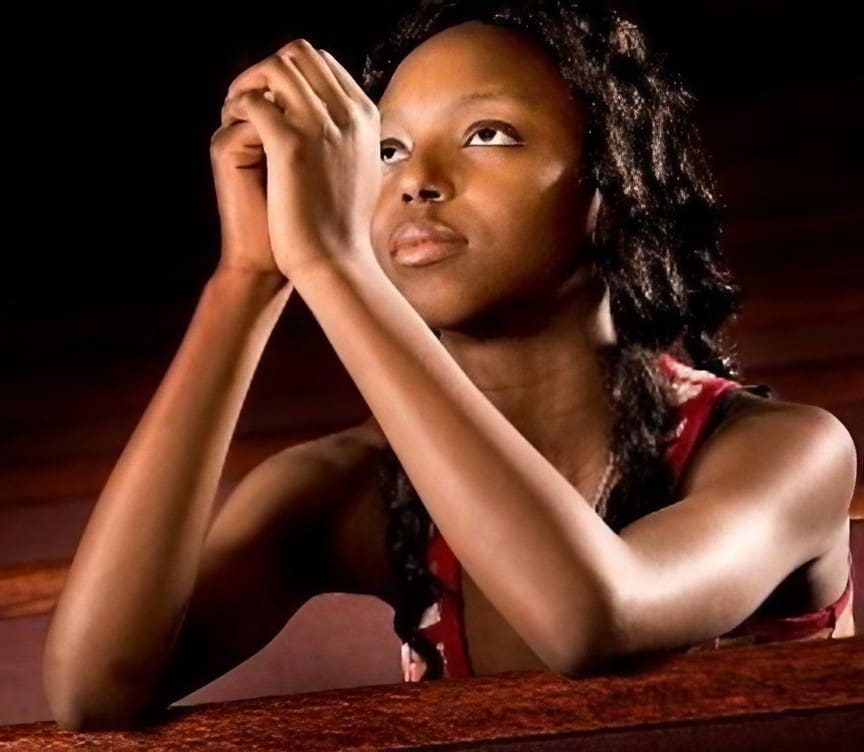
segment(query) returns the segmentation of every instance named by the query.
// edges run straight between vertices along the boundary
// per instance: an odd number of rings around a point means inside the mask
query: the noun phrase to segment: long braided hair
[[[656,357],[665,352],[693,367],[738,380],[741,366],[720,327],[740,310],[740,290],[724,266],[719,244],[721,203],[692,115],[694,98],[677,75],[666,68],[665,57],[650,53],[640,30],[600,0],[424,0],[396,20],[389,34],[368,53],[362,76],[363,89],[377,103],[399,62],[415,47],[444,28],[474,19],[527,33],[552,56],[572,90],[587,106],[582,172],[603,197],[596,233],[585,252],[594,275],[606,284],[617,343],[597,350],[613,415],[611,443],[616,481],[600,516],[616,533],[633,521],[672,502],[675,480],[663,456],[675,426],[671,390],[656,368]],[[442,585],[425,563],[431,519],[391,447],[383,449],[377,471],[389,514],[386,543],[391,562],[403,583],[403,595],[394,617],[395,633],[427,662],[424,680],[443,676],[442,656],[417,627],[425,609],[441,597]]]

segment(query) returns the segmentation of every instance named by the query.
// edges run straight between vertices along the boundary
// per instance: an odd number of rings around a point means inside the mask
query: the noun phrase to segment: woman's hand
[[[225,109],[226,116],[250,122],[260,138],[266,157],[266,198],[268,227],[276,265],[289,279],[308,264],[338,263],[359,255],[373,257],[370,230],[372,212],[381,187],[379,110],[345,69],[328,53],[319,51],[303,38],[288,43],[273,55],[243,72],[230,84]]]
[[[255,128],[250,122],[234,118],[223,105],[221,116],[221,125],[212,135],[210,145],[210,157],[220,222],[220,268],[233,268],[282,276],[274,258],[269,235],[266,198],[266,165],[264,148]]]

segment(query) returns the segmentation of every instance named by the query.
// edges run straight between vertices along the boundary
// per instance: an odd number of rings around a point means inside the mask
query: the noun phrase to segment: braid
[[[443,676],[443,660],[432,642],[417,630],[423,612],[440,598],[442,591],[441,583],[427,567],[426,550],[431,528],[431,518],[395,454],[388,445],[382,452],[377,466],[379,485],[386,500],[388,515],[385,543],[392,563],[403,582],[401,598],[394,615],[394,630],[401,640],[423,657],[428,667],[423,679],[435,679]]]
[[[719,331],[730,317],[740,312],[740,290],[722,264],[718,192],[693,121],[693,99],[676,74],[666,69],[664,58],[650,54],[640,31],[600,0],[453,0],[422,3],[398,19],[390,34],[367,55],[362,82],[372,101],[378,101],[397,64],[417,45],[447,27],[472,19],[517,29],[532,37],[554,58],[564,78],[587,106],[583,179],[603,197],[595,235],[586,251],[593,276],[606,286],[617,342],[597,351],[613,416],[612,443],[616,481],[598,513],[616,533],[633,521],[674,501],[674,477],[663,456],[676,428],[672,389],[656,368],[657,355],[667,352],[688,365],[728,378],[737,378],[739,366]],[[389,510],[387,544],[392,563],[405,585],[404,599],[393,620],[396,633],[425,659],[429,668],[422,679],[440,678],[442,661],[434,645],[417,629],[423,611],[441,596],[441,584],[427,568],[425,554],[431,519],[390,447],[383,450],[380,479]]]

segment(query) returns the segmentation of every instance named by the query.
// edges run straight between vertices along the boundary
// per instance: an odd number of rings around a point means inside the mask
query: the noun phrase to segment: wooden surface
[[[137,731],[68,732],[49,722],[0,727],[0,749],[47,752],[66,750],[241,750],[248,752],[271,750],[446,750],[627,750],[674,749],[727,750],[760,749],[768,739],[772,750],[852,749],[852,742],[864,738],[864,635],[847,639],[744,647],[687,655],[654,656],[593,677],[574,679],[547,672],[508,673],[495,676],[368,687],[168,709],[157,721]]]

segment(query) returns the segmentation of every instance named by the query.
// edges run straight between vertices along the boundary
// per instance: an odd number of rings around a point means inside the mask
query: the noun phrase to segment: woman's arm
[[[117,462],[95,506],[77,550],[52,619],[45,646],[43,670],[46,693],[54,715],[74,725],[83,713],[111,713],[112,702],[118,709],[135,706],[154,686],[170,653],[194,585],[217,486],[237,419],[261,354],[293,286],[280,273],[268,274],[219,267],[206,285],[177,354]]]
[[[572,664],[574,629],[561,629],[577,617],[585,654],[601,657],[611,650],[611,572],[621,572],[630,555],[619,537],[600,519],[569,481],[535,449],[466,376],[415,310],[388,279],[369,249],[367,254],[346,254],[346,259],[307,266],[294,276],[295,284],[366,401],[440,531],[471,578],[527,644],[550,668],[564,672]]]
[[[854,447],[842,424],[820,408],[793,405],[773,420],[749,421],[714,454],[711,469],[690,497],[615,534],[564,476],[533,447],[468,378],[367,251],[305,267],[293,280],[366,400],[438,528],[472,579],[533,651],[555,672],[576,673],[633,645],[685,645],[742,621],[787,573],[820,551],[842,520],[854,481]],[[761,458],[748,472],[739,472],[742,458]]]

